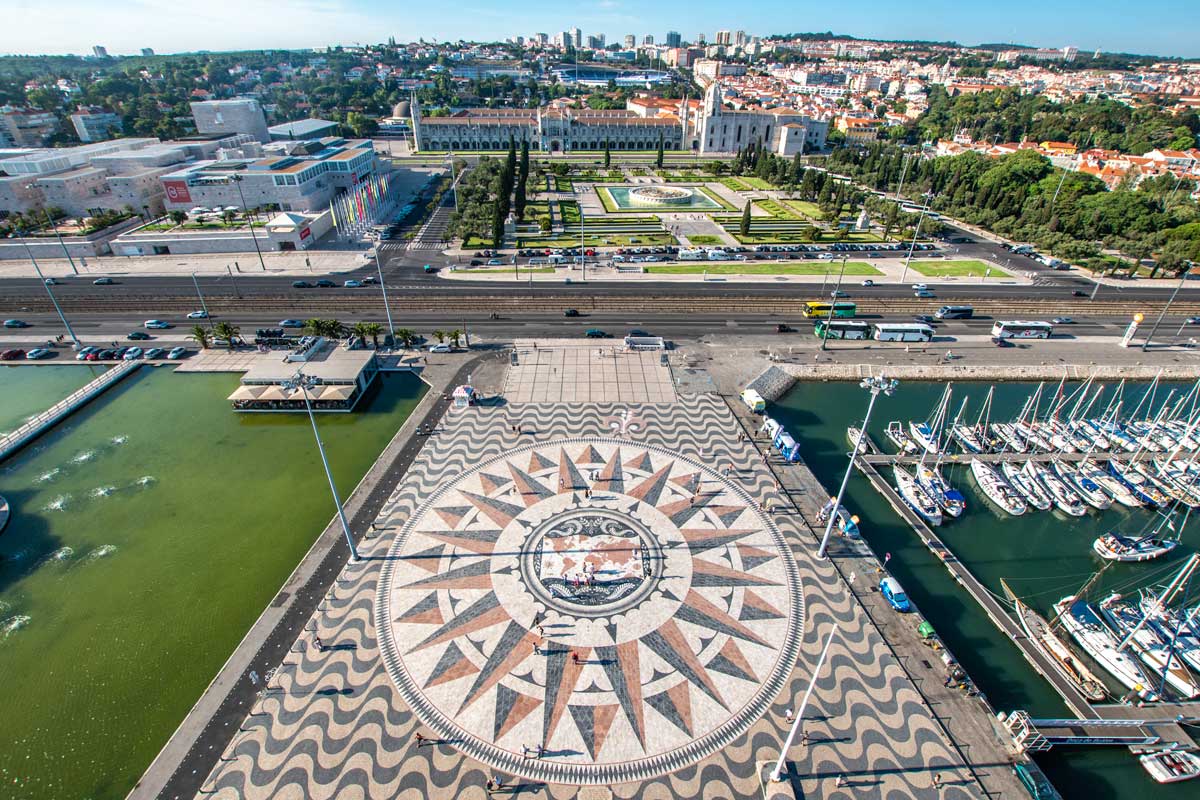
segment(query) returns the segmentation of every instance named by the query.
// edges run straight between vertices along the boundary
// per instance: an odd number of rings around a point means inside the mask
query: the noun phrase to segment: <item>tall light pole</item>
[[[337,490],[315,419],[308,393],[309,389],[316,385],[316,380],[311,376],[304,375],[300,369],[292,378],[281,383],[282,388],[289,390],[300,389],[304,399],[305,405],[312,427],[317,446],[340,522],[350,551],[350,560],[354,562],[358,561],[359,557]]]
[[[900,202],[902,189],[904,182],[909,161],[911,154],[906,152],[903,157],[902,170],[900,175],[895,197],[897,202]]]
[[[81,348],[81,344],[65,316],[53,293],[50,284],[47,283],[33,254],[27,242],[23,236],[18,236],[33,266],[38,277],[48,294],[56,311],[74,344],[73,349],[78,350]]]
[[[249,211],[246,204],[243,191],[240,185],[243,179],[242,175],[233,174],[228,179],[234,183],[238,191],[242,206],[244,215],[249,217]],[[266,271],[265,263],[257,239],[254,229],[254,221],[248,218],[247,221],[249,226],[252,239],[262,270]]]
[[[78,276],[79,272],[73,259],[69,251],[53,218],[49,213],[48,209],[42,207],[43,213],[50,224],[61,247],[62,247],[64,254],[67,258],[74,274]],[[26,188],[37,188],[32,183]]]
[[[376,258],[375,258],[377,269],[388,325],[388,331],[389,335],[394,335],[394,327],[389,304],[384,277],[382,272],[381,261],[379,254],[378,243],[378,238],[376,238]]]
[[[826,351],[829,330],[834,314],[834,307],[840,293],[840,289],[848,257],[844,255],[841,264],[841,268],[836,286],[830,295],[830,307],[822,337],[821,349]]]
[[[800,706],[796,712],[794,722],[787,738],[781,750],[779,758],[770,776],[770,782],[777,782],[781,781],[787,753],[793,743],[795,735],[801,726],[807,704],[815,686],[816,681],[828,654],[832,642],[840,627],[835,623],[824,646],[811,678]]]
[[[864,379],[859,385],[870,392],[870,398],[864,419],[850,455],[850,459],[838,492],[831,509],[817,555],[817,559],[824,559],[833,525],[842,502],[849,478],[866,432],[875,401],[880,393],[890,396],[895,390],[899,382],[893,379],[888,379],[881,375]]]
[[[204,299],[195,273],[193,272],[191,276],[199,298],[204,317],[208,322],[211,329],[213,326],[213,322],[210,314],[209,313]]]
[[[1179,282],[1171,294],[1167,302],[1158,316],[1154,325],[1143,343],[1141,348],[1144,353],[1147,350],[1152,340],[1162,321],[1178,293],[1187,279],[1190,271],[1190,263],[1185,263],[1182,270]]]
[[[926,203],[922,208],[916,225],[914,231],[914,235],[905,261],[901,279],[902,284],[906,277],[919,235],[920,230],[923,219],[930,206],[932,198],[927,195]]]

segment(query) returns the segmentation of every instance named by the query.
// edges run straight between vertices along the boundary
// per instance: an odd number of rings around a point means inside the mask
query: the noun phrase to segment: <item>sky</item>
[[[753,35],[827,30],[866,38],[954,40],[964,44],[1012,42],[1044,47],[1076,46],[1083,52],[1097,50],[1200,58],[1200,4],[1193,0],[1158,0],[1149,14],[1123,0],[1009,0],[1003,3],[924,0],[919,3],[890,0],[858,0],[848,4],[787,0],[757,0],[745,7],[719,0],[579,0],[573,3],[556,0],[456,0],[449,2],[378,0],[192,0],[180,4],[131,0],[2,0],[4,25],[0,26],[0,53],[90,53],[92,45],[105,45],[111,54],[130,54],[148,46],[161,53],[207,50],[322,47],[330,44],[378,43],[393,35],[398,41],[460,39],[490,41],[537,32],[552,33],[574,27],[620,41],[625,34],[653,34],[660,43],[667,30],[677,30],[689,41],[703,31],[711,43],[715,29],[744,30]]]

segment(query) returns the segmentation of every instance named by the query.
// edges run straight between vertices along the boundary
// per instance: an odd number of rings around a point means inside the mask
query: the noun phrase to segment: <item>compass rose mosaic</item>
[[[797,657],[803,621],[802,593],[794,561],[779,532],[730,477],[666,450],[622,440],[597,438],[550,442],[508,452],[442,485],[398,533],[382,573],[376,611],[384,662],[403,697],[427,727],[486,764],[543,780],[571,783],[608,783],[666,774],[703,758],[740,737],[782,689]],[[523,757],[540,748],[541,758]]]

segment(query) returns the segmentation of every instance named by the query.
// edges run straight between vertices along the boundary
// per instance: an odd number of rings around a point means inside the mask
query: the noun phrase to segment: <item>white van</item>
[[[728,255],[725,251],[718,249],[709,249],[707,252],[707,259],[711,261],[724,260],[728,260]]]
[[[745,389],[740,396],[742,400],[752,413],[762,413],[765,409],[766,405],[765,401],[757,391],[752,389]]]
[[[551,263],[548,257],[534,257],[529,259],[528,264],[530,266],[536,266],[545,265]]]
[[[707,256],[706,252],[702,249],[696,248],[690,249],[680,249],[677,255],[678,260],[704,260]]]
[[[554,265],[562,264],[566,262],[566,258],[562,255],[555,254],[547,257],[545,261],[549,264]]]

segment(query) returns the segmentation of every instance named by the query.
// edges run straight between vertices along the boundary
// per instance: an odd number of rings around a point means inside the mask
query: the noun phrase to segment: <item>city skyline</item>
[[[801,15],[778,0],[768,0],[734,14],[714,3],[667,3],[635,9],[627,0],[602,0],[572,9],[535,1],[518,11],[489,2],[475,2],[448,15],[440,8],[406,8],[403,14],[377,0],[304,0],[288,5],[289,25],[279,25],[280,6],[261,0],[221,0],[164,11],[142,0],[132,3],[127,14],[115,15],[100,0],[64,0],[50,7],[21,0],[0,35],[0,54],[90,54],[94,45],[103,45],[113,55],[137,54],[146,46],[161,54],[201,50],[286,49],[377,43],[393,35],[398,41],[433,40],[497,41],[534,32],[554,33],[576,27],[587,34],[604,34],[608,42],[621,42],[626,34],[651,35],[660,43],[668,30],[679,31],[685,41],[693,41],[702,30],[710,41],[717,29],[741,30],[761,36],[826,30],[867,39],[955,41],[964,45],[1005,42],[1041,47],[1077,46],[1082,53],[1097,50],[1190,58],[1200,57],[1200,18],[1185,0],[1168,0],[1157,15],[1174,20],[1169,27],[1131,19],[1115,4],[1107,10],[1075,0],[1048,7],[1025,0],[1007,5],[1002,20],[984,10],[937,0],[917,16],[877,0],[866,0],[849,22],[841,11],[812,9]],[[138,17],[138,25],[126,24],[130,16]]]

